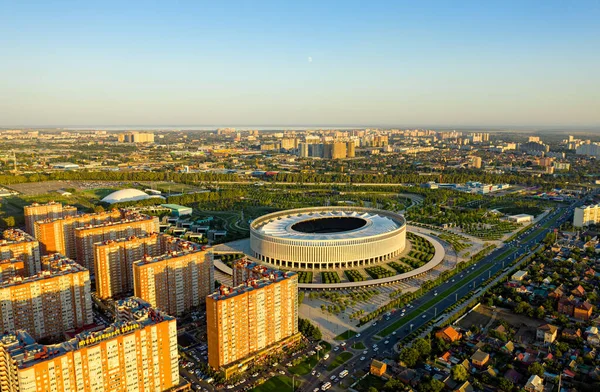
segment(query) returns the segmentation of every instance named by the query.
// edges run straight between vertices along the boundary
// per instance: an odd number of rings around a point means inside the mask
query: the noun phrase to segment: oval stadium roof
[[[102,201],[111,204],[121,202],[144,200],[150,198],[151,196],[142,191],[137,189],[129,188],[128,189],[124,189],[116,191],[108,195],[102,199]]]

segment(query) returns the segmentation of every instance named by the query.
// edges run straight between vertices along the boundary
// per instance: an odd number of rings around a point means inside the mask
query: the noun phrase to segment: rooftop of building
[[[194,253],[205,251],[209,249],[207,246],[184,240],[179,238],[166,235],[164,238],[170,245],[175,247],[175,250],[170,251],[160,255],[154,256],[145,255],[143,259],[133,263],[136,265],[142,265],[160,262],[166,260]]]
[[[40,203],[34,202],[30,205],[23,207],[26,208],[33,207],[46,206],[57,205],[61,205],[61,203],[53,201],[50,201],[46,203]],[[63,209],[67,208],[70,209],[76,209],[76,207],[69,205],[62,205]]]
[[[95,244],[98,246],[121,245],[127,242],[138,240],[142,240],[159,237],[162,234],[153,232],[154,233],[144,233],[139,235],[135,235],[127,237],[124,237],[112,240],[108,240]]]
[[[249,278],[244,283],[235,287],[231,287],[223,285],[215,292],[209,295],[208,297],[214,300],[225,300],[248,292],[264,288],[274,283],[288,279],[297,273],[289,271],[267,270],[270,272],[265,276],[263,274],[263,278],[257,279]]]
[[[131,306],[131,311],[134,316],[132,320],[115,322],[105,329],[98,331],[85,331],[76,335],[70,340],[55,345],[43,345],[38,343],[26,331],[6,332],[0,336],[0,344],[16,363],[18,368],[23,369],[44,361],[87,346],[92,346],[109,339],[122,335],[131,333],[139,329],[165,321],[175,320],[176,319],[142,303],[143,301],[133,297],[133,301],[123,303],[125,307]]]
[[[137,213],[133,213],[129,212],[124,215],[122,219],[117,221],[109,221],[94,225],[92,224],[87,224],[84,226],[75,228],[76,231],[80,231],[104,227],[116,226],[134,222],[154,220],[154,217],[148,215]]]
[[[34,237],[27,233],[19,229],[8,229],[3,232],[3,239],[0,240],[0,246],[23,242],[31,242],[36,241]]]
[[[57,253],[42,257],[42,263],[46,269],[34,275],[26,277],[17,276],[11,277],[0,282],[0,289],[6,288],[11,286],[15,286],[58,276],[81,272],[88,271],[85,267],[66,257]]]

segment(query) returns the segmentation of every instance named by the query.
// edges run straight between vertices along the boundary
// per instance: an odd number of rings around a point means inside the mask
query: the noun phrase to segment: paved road
[[[540,243],[550,231],[558,227],[569,218],[575,207],[584,204],[583,200],[566,207],[560,207],[545,217],[530,229],[513,241],[498,248],[485,257],[474,266],[470,267],[411,303],[406,309],[405,315],[401,317],[402,311],[396,311],[389,319],[374,323],[358,336],[348,340],[346,348],[358,342],[362,342],[367,348],[367,354],[363,355],[361,351],[349,350],[356,353],[349,361],[331,372],[327,372],[324,368],[320,369],[322,375],[320,379],[309,376],[302,388],[303,391],[310,391],[319,386],[333,374],[337,374],[343,369],[348,369],[352,372],[367,366],[374,355],[378,357],[393,356],[392,349],[394,344],[434,318],[462,298],[488,278],[503,269],[515,259],[531,251],[532,246]],[[406,324],[395,331],[395,335],[381,336],[383,330],[403,317],[407,320]],[[433,305],[425,309],[418,309],[423,305],[437,298],[437,293],[444,293],[451,290],[446,296]],[[332,351],[332,355],[324,364],[325,366],[333,361],[337,353]],[[375,355],[372,344],[377,344],[380,348]],[[471,278],[465,279],[468,274],[472,274]],[[386,346],[385,340],[390,341]],[[364,355],[364,360],[359,360]]]

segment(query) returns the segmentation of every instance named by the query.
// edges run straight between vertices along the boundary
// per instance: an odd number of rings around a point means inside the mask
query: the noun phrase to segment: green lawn
[[[352,346],[353,349],[362,350],[366,349],[365,348],[365,346],[362,342],[358,342],[353,345]]]
[[[308,374],[316,365],[318,361],[324,354],[320,354],[310,356],[302,361],[298,364],[289,368],[289,372],[300,376]]]
[[[269,392],[292,391],[292,380],[289,376],[278,375],[267,380],[266,382],[255,388],[251,391],[260,392]],[[299,380],[295,380],[294,384],[296,389],[303,383]]]
[[[366,392],[368,391],[370,387],[374,387],[378,390],[382,390],[385,383],[385,380],[382,379],[378,377],[372,375],[368,375],[362,380],[357,384],[356,388],[358,391],[362,391]]]
[[[352,353],[348,352],[344,352],[340,354],[339,354],[332,363],[328,365],[327,370],[330,371],[336,368],[349,360],[353,355]]]
[[[347,330],[334,338],[334,340],[338,340],[338,341],[350,339],[356,335],[356,332],[352,330]]]

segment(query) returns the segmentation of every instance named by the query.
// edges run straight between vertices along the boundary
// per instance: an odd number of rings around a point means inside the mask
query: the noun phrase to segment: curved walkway
[[[445,256],[445,251],[443,245],[437,240],[430,236],[410,230],[414,234],[420,236],[431,242],[435,249],[435,253],[432,259],[426,264],[409,272],[379,279],[372,279],[359,282],[347,282],[330,284],[320,283],[299,283],[297,288],[312,290],[321,290],[326,289],[331,290],[373,286],[380,285],[385,285],[414,278],[422,275],[433,269],[443,261]],[[215,260],[214,264],[217,269],[226,274],[232,275],[232,269],[219,260]],[[251,257],[248,257],[252,260],[258,261]]]

